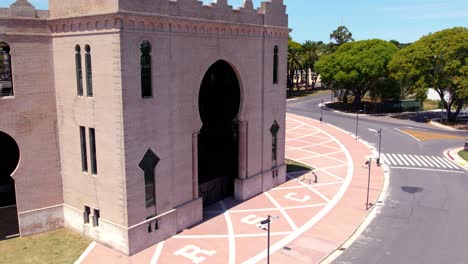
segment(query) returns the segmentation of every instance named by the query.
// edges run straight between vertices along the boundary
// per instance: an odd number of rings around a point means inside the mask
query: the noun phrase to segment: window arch
[[[86,75],[87,95],[88,97],[92,97],[93,95],[92,76],[92,72],[91,53],[91,49],[89,45],[85,45],[85,53],[86,51],[85,58]]]
[[[275,120],[272,125],[270,129],[270,133],[272,134],[272,161],[275,162],[277,161],[277,152],[278,148],[277,143],[278,140],[277,139],[278,132],[280,128],[276,120]]]
[[[275,46],[274,48],[273,65],[273,83],[276,84],[278,83],[278,46]]]
[[[78,45],[76,45],[75,48],[75,59],[76,73],[77,91],[77,95],[79,96],[83,96],[83,91],[82,72],[82,68],[81,51],[81,47]]]
[[[140,58],[141,76],[141,86],[142,96],[143,98],[148,97],[152,97],[152,78],[151,55],[151,44],[146,40],[145,40],[141,42],[140,47],[141,54]]]
[[[0,97],[7,96],[13,96],[14,94],[13,90],[12,71],[11,62],[10,47],[7,43],[3,42],[0,42]]]

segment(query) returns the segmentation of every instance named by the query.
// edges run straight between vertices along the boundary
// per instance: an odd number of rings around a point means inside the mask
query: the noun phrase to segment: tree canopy
[[[342,45],[333,53],[322,57],[315,65],[318,72],[321,76],[322,82],[336,90],[343,89],[347,93],[351,92],[354,96],[354,103],[356,108],[359,107],[362,97],[371,89],[376,89],[377,85],[388,76],[387,68],[387,64],[398,49],[394,44],[382,40],[375,39],[353,42],[349,42]]]
[[[443,30],[426,36],[407,47],[397,52],[389,64],[388,67],[393,78],[403,81],[409,85],[410,91],[420,97],[424,97],[429,87],[436,90],[439,95],[444,106],[447,111],[447,117],[448,121],[454,121],[468,99],[468,29],[463,27],[457,27],[455,28]],[[452,112],[452,107],[456,107],[455,112]],[[448,98],[444,97],[448,94]]]

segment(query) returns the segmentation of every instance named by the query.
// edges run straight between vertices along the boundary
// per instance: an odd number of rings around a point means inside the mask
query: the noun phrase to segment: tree
[[[318,73],[320,73],[322,82],[336,90],[345,90],[345,94],[352,92],[354,99],[354,106],[356,110],[360,107],[360,104],[363,97],[370,89],[378,89],[378,84],[388,76],[387,65],[394,54],[398,49],[394,44],[382,40],[375,39],[369,40],[345,43],[341,46],[333,53],[322,57],[315,65]]]
[[[287,82],[290,93],[293,89],[294,85],[294,79],[295,71],[301,69],[302,65],[301,44],[298,43],[292,40],[289,40],[288,43],[287,67]]]
[[[302,44],[303,67],[303,68],[306,72],[306,90],[309,86],[309,81],[310,77],[309,74],[310,71],[314,72],[315,70],[315,63],[319,60],[320,52],[320,47],[324,43],[320,41],[316,42],[308,40]],[[316,86],[315,85],[315,82],[313,82],[312,87]]]
[[[352,37],[352,33],[349,31],[347,27],[342,25],[343,26],[340,26],[330,34],[330,40],[332,40],[335,42],[330,42],[329,45],[329,52],[334,52],[339,47],[343,44],[345,43],[355,41]]]
[[[451,29],[447,29],[423,37],[414,43],[396,53],[388,66],[391,76],[408,84],[411,92],[417,94],[421,97],[426,94],[428,89],[432,88],[439,94],[442,103],[447,112],[447,121],[454,122],[468,99],[468,29],[464,27],[457,27]],[[457,107],[454,113],[452,107]]]

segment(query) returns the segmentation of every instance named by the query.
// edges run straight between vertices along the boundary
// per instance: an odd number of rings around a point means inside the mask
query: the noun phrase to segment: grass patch
[[[332,91],[328,89],[322,89],[314,88],[307,91],[307,92],[304,90],[300,90],[294,89],[291,95],[288,96],[287,99],[298,98],[299,98],[318,95],[330,93]]]
[[[439,102],[435,100],[430,100],[428,99],[424,101],[423,105],[423,109],[424,111],[428,111],[433,110],[440,109],[439,104]]]
[[[12,239],[0,241],[0,263],[43,264],[51,264],[74,263],[91,242],[91,240],[77,233],[67,229],[61,229],[57,230],[35,235],[24,237],[20,237]]]
[[[459,152],[458,155],[466,161],[468,161],[468,151],[463,150]]]
[[[310,171],[315,169],[305,164],[298,162],[292,160],[286,159],[287,171],[287,173],[294,172]]]

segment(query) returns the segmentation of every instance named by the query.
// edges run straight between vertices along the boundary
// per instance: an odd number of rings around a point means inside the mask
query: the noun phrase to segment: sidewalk
[[[460,166],[466,170],[468,170],[468,162],[458,155],[458,153],[464,149],[463,147],[458,147],[460,148],[456,148],[448,150],[444,153],[447,157],[455,162]]]
[[[249,263],[265,262],[268,233],[257,225],[269,215],[279,216],[279,220],[273,220],[271,224],[271,241],[270,256],[272,263],[318,263],[338,248],[351,236],[367,215],[366,202],[368,171],[364,164],[371,153],[368,147],[345,132],[328,125],[306,118],[287,114],[287,124],[286,156],[315,168],[314,172],[318,180],[316,184],[313,172],[304,175],[298,174],[290,174],[286,183],[276,188],[240,204],[231,199],[227,199],[206,209],[205,215],[213,216],[208,220],[136,255],[128,257],[99,244],[92,247],[82,259],[82,263]],[[374,205],[383,184],[383,169],[374,165],[372,169],[370,192],[370,200]]]

